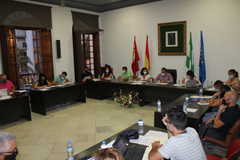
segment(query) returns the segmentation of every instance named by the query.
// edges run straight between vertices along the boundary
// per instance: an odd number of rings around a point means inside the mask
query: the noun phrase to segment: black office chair
[[[166,71],[172,75],[174,82],[174,84],[176,84],[177,76],[177,70],[173,69],[167,69]]]

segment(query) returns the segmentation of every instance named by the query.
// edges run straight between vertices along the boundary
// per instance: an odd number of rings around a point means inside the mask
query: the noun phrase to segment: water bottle
[[[157,103],[158,108],[158,112],[161,112],[161,101],[159,99]]]
[[[72,81],[71,78],[69,80],[71,86]]]
[[[131,77],[129,75],[129,82],[131,82]]]
[[[187,95],[186,95],[185,99],[187,106],[189,101],[189,96]]]
[[[2,92],[0,90],[0,98],[2,98]]]
[[[113,74],[111,78],[112,78],[113,81]]]
[[[106,143],[107,142],[103,141],[102,140],[101,149],[106,149],[107,147]]]
[[[202,86],[199,90],[199,96],[201,96],[202,98],[203,94],[203,89]]]
[[[180,79],[178,79],[178,85],[180,85]]]
[[[62,80],[62,87],[64,87],[64,80]]]
[[[70,140],[69,142],[68,140],[67,149],[67,160],[74,160],[73,153],[73,147]]]
[[[98,79],[100,79],[100,75],[98,75]]]
[[[144,129],[143,122],[142,118],[139,118],[138,124],[139,128],[139,134],[143,134],[144,133]]]
[[[150,76],[150,84],[152,84],[152,78]]]
[[[207,80],[207,88],[209,88],[209,80]]]
[[[211,81],[210,86],[211,88],[215,87],[213,85],[213,81]]]
[[[183,106],[183,110],[187,115],[187,104],[188,103],[184,102]]]

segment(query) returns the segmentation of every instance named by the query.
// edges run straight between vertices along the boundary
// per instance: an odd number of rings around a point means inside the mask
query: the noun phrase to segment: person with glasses
[[[107,149],[102,149],[93,153],[91,156],[95,159],[93,160],[124,160],[124,159],[121,153],[117,149],[113,148],[105,148]]]
[[[0,160],[15,160],[18,153],[17,147],[16,144],[16,136],[8,132],[0,132]]]
[[[232,127],[235,123],[235,122],[239,120],[240,116],[240,110],[237,104],[236,103],[238,100],[238,96],[236,92],[234,91],[230,91],[226,92],[222,100],[222,104],[219,108],[216,116],[213,118],[208,119],[207,121],[200,124],[199,129],[199,135],[202,136],[205,132],[205,131],[208,127],[212,127],[223,131],[226,132],[228,132]],[[216,130],[211,129],[206,132],[206,136],[212,137],[218,139],[222,139],[226,137],[226,134],[222,132],[220,132]]]
[[[184,159],[201,160],[207,160],[206,156],[203,149],[200,139],[197,132],[193,128],[189,127],[186,128],[187,124],[187,115],[181,110],[173,108],[172,108],[168,110],[165,116],[162,120],[167,129],[167,131],[169,139],[162,145],[159,140],[152,143],[152,148],[149,154],[148,160],[164,159],[164,158],[173,160],[177,159],[186,160]]]

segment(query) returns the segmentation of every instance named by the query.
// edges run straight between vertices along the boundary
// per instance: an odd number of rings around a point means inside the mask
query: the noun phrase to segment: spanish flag
[[[136,41],[136,37],[134,37],[134,43],[133,50],[132,65],[131,64],[132,70],[134,75],[136,76],[136,72],[139,70],[138,61],[140,60],[137,48]]]
[[[150,70],[150,65],[149,54],[148,41],[148,37],[147,35],[146,41],[146,45],[145,58],[145,66],[148,70],[149,72]]]

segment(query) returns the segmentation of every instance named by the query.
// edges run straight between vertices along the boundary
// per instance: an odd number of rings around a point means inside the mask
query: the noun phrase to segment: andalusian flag
[[[133,53],[132,60],[132,66],[131,64],[132,70],[134,75],[136,76],[136,72],[139,70],[138,61],[140,60],[137,48],[136,41],[136,37],[134,37]]]
[[[148,70],[149,72],[150,70],[150,63],[149,54],[148,41],[148,35],[146,41],[146,45],[145,58],[145,66]]]
[[[192,52],[193,48],[192,39],[191,31],[190,33],[190,42],[189,40],[190,50],[189,55],[187,55],[186,60],[186,67],[192,70],[194,74],[194,57]]]

